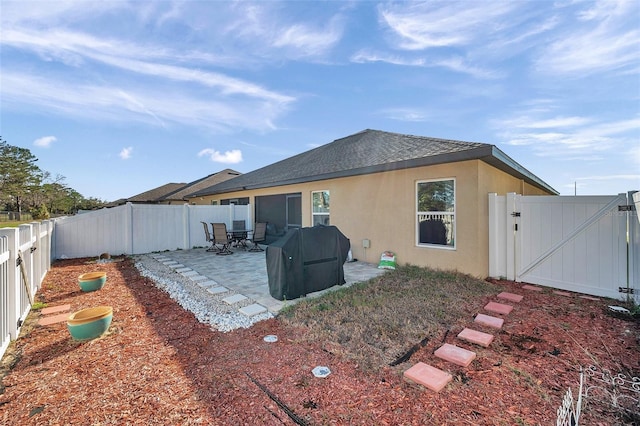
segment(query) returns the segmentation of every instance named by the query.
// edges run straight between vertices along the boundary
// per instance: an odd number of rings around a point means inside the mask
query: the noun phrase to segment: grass
[[[365,368],[376,369],[391,362],[426,337],[432,340],[440,338],[451,328],[465,324],[486,302],[486,297],[500,290],[492,284],[460,273],[435,270],[408,265],[400,267],[377,278],[329,293],[321,297],[307,300],[283,308],[279,315],[282,320],[293,325],[302,325],[308,329],[305,339],[330,342],[333,351],[339,350]]]
[[[0,228],[10,228],[17,227],[22,224],[29,223],[32,221],[0,221]]]

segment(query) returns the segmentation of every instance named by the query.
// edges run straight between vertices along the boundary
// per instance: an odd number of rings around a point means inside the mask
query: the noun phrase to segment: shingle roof
[[[184,187],[187,183],[169,183],[150,190],[133,196],[126,199],[127,202],[150,203],[155,203],[161,198]]]
[[[532,174],[492,145],[483,143],[467,142],[401,134],[368,129],[327,144],[242,175],[236,178],[196,192],[191,196],[205,196],[246,189],[261,188],[366,174],[415,167],[475,159],[479,159],[537,186],[553,193],[557,193],[554,189]]]
[[[158,199],[158,201],[184,201],[189,195],[198,191],[239,176],[242,173],[231,169],[225,169],[219,172],[211,174],[203,178],[196,180],[185,185],[176,191],[169,193]]]

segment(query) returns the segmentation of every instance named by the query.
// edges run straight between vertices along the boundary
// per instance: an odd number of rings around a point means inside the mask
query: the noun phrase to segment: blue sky
[[[493,144],[564,195],[612,194],[640,189],[640,1],[542,1],[317,2],[111,1],[1,1],[0,135],[10,144],[30,149],[42,170],[65,176],[66,183],[84,196],[110,200],[128,197],[170,182],[189,182],[226,168],[247,172],[368,128],[394,132]]]

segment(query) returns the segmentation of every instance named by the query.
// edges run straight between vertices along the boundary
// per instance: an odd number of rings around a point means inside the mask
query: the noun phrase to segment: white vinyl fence
[[[635,298],[636,302],[640,302],[640,223],[631,193],[614,196],[525,196],[512,193],[503,196],[489,193],[489,237],[490,277],[501,277],[518,282],[525,282],[593,295],[618,299]]]
[[[128,203],[118,207],[99,210],[64,218],[56,219],[55,226],[53,259],[65,258],[98,257],[102,252],[114,255],[125,254],[129,255],[208,246],[201,221],[209,224],[213,222],[225,223],[230,231],[234,220],[245,220],[246,227],[250,230],[253,226],[251,205],[238,206],[234,205],[207,206],[199,205],[152,205]]]
[[[22,324],[30,310],[33,298],[51,265],[51,241],[54,225],[53,221],[42,221],[44,222],[21,225],[17,228],[0,228],[0,357],[4,354],[11,340],[15,340],[19,335]]]

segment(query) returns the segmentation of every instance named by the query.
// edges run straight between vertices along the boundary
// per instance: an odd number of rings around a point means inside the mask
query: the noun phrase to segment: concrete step
[[[476,353],[459,347],[454,345],[449,344],[445,344],[435,351],[435,356],[442,359],[463,367],[467,367],[476,357]]]
[[[482,332],[467,328],[466,328],[457,335],[459,339],[485,347],[487,347],[493,342],[494,336],[490,334]]]
[[[448,384],[452,379],[451,374],[438,369],[425,363],[419,362],[404,372],[404,378],[410,381],[424,386],[436,392],[438,392]]]

